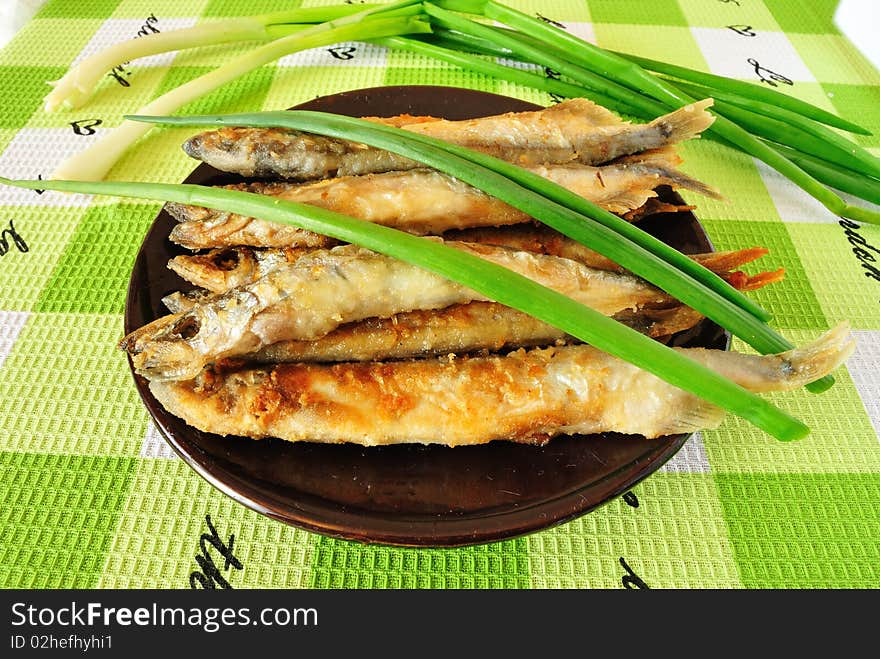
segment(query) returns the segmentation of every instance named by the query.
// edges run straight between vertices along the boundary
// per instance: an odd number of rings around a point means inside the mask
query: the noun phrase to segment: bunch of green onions
[[[117,45],[85,60],[65,75],[46,98],[46,110],[83,104],[103,75],[121,61],[179,49],[246,41],[268,42],[212,72],[180,86],[139,109],[138,114],[167,114],[264,64],[290,53],[347,40],[369,41],[443,60],[461,67],[568,97],[582,96],[629,117],[650,120],[699,98],[714,97],[716,120],[706,136],[758,158],[802,188],[836,215],[868,223],[880,223],[879,212],[846,203],[830,186],[874,204],[880,200],[880,159],[828,127],[869,135],[863,127],[800,100],[760,86],[639,57],[603,50],[561,29],[492,0],[402,0],[385,5],[343,5],[292,10],[246,18],[228,20],[151,35]],[[149,129],[146,125],[126,121],[107,137],[61,165],[54,178],[102,179],[123,152]],[[559,80],[498,63],[498,57],[529,62],[559,72]],[[498,27],[475,21],[471,16],[487,18],[506,27]]]

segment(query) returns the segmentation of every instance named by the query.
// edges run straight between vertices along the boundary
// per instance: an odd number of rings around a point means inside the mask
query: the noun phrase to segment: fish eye
[[[200,323],[198,319],[190,315],[179,320],[172,328],[172,333],[176,335],[181,339],[185,340],[190,339],[197,335],[200,329]]]
[[[215,266],[221,270],[228,271],[234,270],[239,265],[239,255],[237,251],[233,249],[229,249],[215,255],[212,259]]]

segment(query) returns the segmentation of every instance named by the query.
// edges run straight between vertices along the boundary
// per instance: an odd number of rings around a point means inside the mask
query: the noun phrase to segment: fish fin
[[[714,104],[714,99],[708,98],[685,106],[653,120],[650,125],[659,129],[662,134],[667,137],[669,145],[697,137],[713,123],[716,118],[705,109]]]
[[[584,98],[572,98],[552,106],[541,112],[548,114],[559,113],[566,113],[574,115],[594,126],[610,126],[625,123],[621,118],[608,109]]]
[[[665,183],[677,189],[687,189],[715,199],[723,199],[718,191],[706,184],[684,173],[676,168],[682,161],[671,145],[619,158],[609,164],[621,165],[635,169],[644,169],[647,174],[653,174],[663,178]]]
[[[162,298],[162,302],[172,314],[178,314],[187,312],[196,305],[207,301],[215,295],[215,294],[205,289],[197,288],[187,292],[177,291],[169,294]]]
[[[669,419],[657,426],[656,436],[660,436],[683,433],[691,433],[706,429],[717,428],[725,417],[725,411],[720,407],[694,397],[694,404],[687,407],[678,415]]]
[[[706,253],[691,256],[702,265],[716,273],[720,272],[731,271],[746,264],[754,261],[768,254],[769,249],[761,247],[753,247],[740,250]]]

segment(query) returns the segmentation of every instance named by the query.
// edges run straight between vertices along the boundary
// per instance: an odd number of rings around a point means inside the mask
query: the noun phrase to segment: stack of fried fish
[[[203,208],[168,203],[166,208],[178,221],[169,239],[197,253],[172,258],[169,267],[198,288],[165,298],[171,313],[130,334],[121,344],[164,407],[197,428],[217,434],[373,445],[406,442],[464,445],[502,439],[539,444],[560,433],[626,432],[654,437],[718,424],[722,412],[638,369],[576,341],[559,330],[421,268],[305,230]],[[395,154],[356,143],[280,129],[226,128],[197,135],[183,145],[187,153],[221,170],[257,179],[230,187],[314,205],[437,240],[520,273],[659,340],[695,326],[701,315],[600,255],[465,183]],[[691,209],[658,201],[656,187],[663,185],[717,197],[711,188],[679,171],[674,144],[697,136],[713,122],[705,100],[644,124],[630,124],[587,100],[573,99],[543,110],[459,121],[405,115],[375,120],[469,147],[523,166],[630,220],[661,211]],[[750,357],[717,351],[691,350],[693,356],[756,390],[794,387],[834,367],[842,358],[845,337],[838,331],[818,344],[784,357]],[[691,256],[744,291],[780,280],[782,271],[748,276],[736,269],[766,253],[762,248]]]

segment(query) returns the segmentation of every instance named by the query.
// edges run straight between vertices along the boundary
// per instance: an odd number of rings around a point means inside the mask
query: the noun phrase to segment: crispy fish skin
[[[285,182],[257,182],[225,186],[229,189],[253,192],[286,200],[317,206],[371,222],[400,229],[418,235],[437,234],[457,229],[518,224],[531,219],[527,214],[453,177],[427,168],[356,176],[347,176],[304,184]],[[574,164],[531,167],[531,171],[558,184],[614,213],[627,213],[640,208],[656,196],[655,188],[660,185],[689,189],[711,197],[719,196],[713,189],[677,170],[680,158],[668,147],[625,157],[601,167]],[[192,249],[238,245],[269,247],[320,244],[320,237],[295,227],[281,226],[255,218],[176,203],[167,203],[165,209],[181,223],[172,229],[170,240]]]
[[[208,372],[193,382],[150,382],[150,391],[168,411],[203,431],[224,435],[331,443],[348,442],[371,446],[398,443],[436,443],[452,446],[479,444],[501,439],[539,444],[558,434],[617,432],[654,437],[718,426],[723,417],[723,411],[627,363],[585,345],[517,351],[504,356],[326,365],[316,364],[287,364],[222,373]],[[844,323],[809,345],[780,355],[758,356],[701,349],[681,349],[684,354],[755,392],[787,390],[798,387],[834,370],[850,355],[854,347]]]
[[[575,341],[561,330],[514,309],[493,302],[472,302],[434,311],[419,310],[398,314],[390,318],[373,318],[345,325],[314,341],[284,341],[269,345],[255,353],[243,356],[246,361],[262,363],[375,361],[505,350]],[[704,317],[689,307],[679,304],[671,307],[620,311],[613,318],[649,336],[662,337],[691,328]]]
[[[416,266],[347,244],[331,250],[318,250],[272,272],[248,286],[232,290],[180,314],[163,317],[131,333],[119,345],[130,353],[137,372],[150,379],[186,379],[195,377],[209,362],[252,353],[267,345],[286,340],[312,340],[325,335],[342,324],[372,317],[389,317],[397,313],[419,309],[436,309],[483,298],[476,292]],[[484,245],[453,243],[449,245],[507,268],[608,315],[649,304],[668,304],[671,297],[635,276],[594,270],[574,261]]]
[[[627,124],[612,113],[585,99],[571,99],[539,111],[505,114],[463,121],[436,120],[402,125],[404,129],[464,146],[525,166],[578,162],[591,165],[601,164],[622,156],[662,147],[695,137],[712,124],[714,117],[705,110],[713,104],[710,98],[688,105],[645,124]],[[183,147],[186,153],[221,170],[249,176],[276,176],[297,180],[309,180],[415,168],[419,164],[391,153],[356,143],[282,129],[240,128],[235,127],[201,133],[187,140]]]

